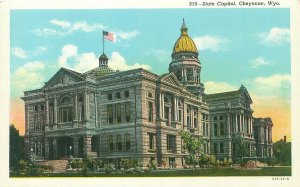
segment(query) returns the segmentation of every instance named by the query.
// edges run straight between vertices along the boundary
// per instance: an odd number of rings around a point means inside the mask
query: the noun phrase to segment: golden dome
[[[187,31],[188,29],[185,24],[185,22],[183,19],[183,24],[181,28],[181,35],[176,42],[173,49],[173,53],[184,52],[193,52],[198,53],[197,47],[196,46],[193,40],[188,36]]]

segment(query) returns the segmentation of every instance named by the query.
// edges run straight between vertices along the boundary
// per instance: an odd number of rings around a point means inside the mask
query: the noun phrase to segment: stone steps
[[[68,160],[48,160],[50,161],[46,161],[42,164],[46,165],[50,165],[55,169],[52,171],[58,173],[65,172],[67,171],[67,168]]]

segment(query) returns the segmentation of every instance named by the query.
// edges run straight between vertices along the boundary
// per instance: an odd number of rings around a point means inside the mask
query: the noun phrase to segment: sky
[[[291,141],[291,109],[290,96],[291,88],[290,81],[291,77],[290,38],[290,14],[289,9],[256,9],[121,9],[89,10],[11,10],[10,19],[10,70],[11,92],[10,121],[24,134],[24,103],[20,98],[24,91],[41,88],[62,66],[80,72],[85,72],[98,66],[98,57],[102,52],[102,30],[113,32],[116,40],[115,42],[105,41],[105,52],[109,58],[109,66],[120,71],[141,67],[158,74],[167,73],[173,47],[180,34],[183,17],[188,28],[188,34],[196,43],[199,53],[199,58],[202,65],[201,80],[204,84],[206,93],[212,93],[236,90],[242,85],[246,87],[253,101],[252,107],[254,117],[271,117],[273,121],[273,141],[281,140],[285,134]]]

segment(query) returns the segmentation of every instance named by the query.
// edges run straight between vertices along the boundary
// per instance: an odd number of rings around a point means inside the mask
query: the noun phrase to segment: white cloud
[[[46,51],[47,51],[47,47],[45,46],[38,46],[36,49],[32,50],[24,50],[21,48],[17,47],[11,48],[11,53],[14,55],[19,58],[26,59],[30,58],[32,56],[36,56],[41,54]]]
[[[73,33],[74,31],[78,31],[89,32],[99,31],[99,32],[105,28],[105,26],[101,24],[96,23],[94,24],[90,24],[84,21],[75,22],[73,23],[63,20],[61,20],[53,19],[49,21],[52,25],[60,27],[58,29],[48,28],[40,28],[33,31],[36,35],[41,36],[62,36]]]
[[[19,58],[26,59],[27,58],[27,54],[26,53],[23,49],[16,47],[17,48],[12,48],[11,51],[12,54]]]
[[[137,36],[139,33],[138,31],[134,30],[135,31],[126,32],[120,31],[115,33],[117,38],[120,38],[124,40],[129,40]]]
[[[283,28],[273,27],[270,31],[261,33],[259,33],[259,37],[261,38],[263,44],[274,46],[275,45],[280,45],[284,43],[289,43],[290,41],[290,30],[287,28]]]
[[[70,44],[68,44],[63,47],[61,51],[61,56],[59,56],[58,61],[58,62],[61,67],[65,67],[83,73],[99,66],[98,58],[94,53],[88,52],[90,53],[85,53],[79,54],[78,51],[78,47],[74,45]],[[112,69],[124,71],[125,70],[133,69],[138,68],[143,68],[148,70],[152,68],[149,65],[136,63],[132,65],[126,63],[126,61],[124,57],[120,54],[117,52],[113,52],[110,59],[109,60],[108,64]]]
[[[11,89],[14,91],[14,95],[22,95],[22,92],[28,90],[39,88],[43,86],[44,78],[44,74],[45,66],[42,62],[38,61],[32,61],[34,62],[29,62],[18,68],[14,73],[12,79],[12,87],[15,89]]]
[[[132,65],[127,64],[125,58],[122,56],[117,52],[113,52],[110,60],[109,61],[109,65],[112,69],[124,71],[125,70],[140,68],[143,68],[149,70],[152,68],[150,66],[146,64],[142,64],[136,63]]]
[[[223,49],[224,45],[228,43],[229,41],[228,39],[223,37],[218,36],[214,36],[207,35],[200,37],[196,37],[193,39],[199,51],[207,50],[211,50],[215,52],[216,52]]]
[[[290,79],[291,79],[290,75],[286,74],[275,74],[268,77],[257,77],[253,82],[262,88],[271,89],[279,89],[285,86],[289,86],[290,84]]]
[[[268,65],[270,63],[267,61],[262,57],[258,57],[256,58],[249,63],[251,63],[253,68],[257,68],[264,65]]]
[[[209,94],[216,93],[231,91],[239,89],[230,84],[225,82],[219,82],[209,81],[204,83],[205,87],[205,93]]]
[[[56,20],[58,19],[52,19],[54,20],[50,20],[50,22],[51,24],[59,26],[63,28],[67,28],[71,27],[71,23],[66,21]]]

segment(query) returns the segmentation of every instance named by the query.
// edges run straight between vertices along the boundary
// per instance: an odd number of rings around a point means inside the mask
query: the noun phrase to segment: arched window
[[[150,98],[153,98],[153,96],[151,92],[149,92],[147,96]]]
[[[61,100],[61,104],[71,103],[71,101],[69,97],[67,96],[63,97]]]

